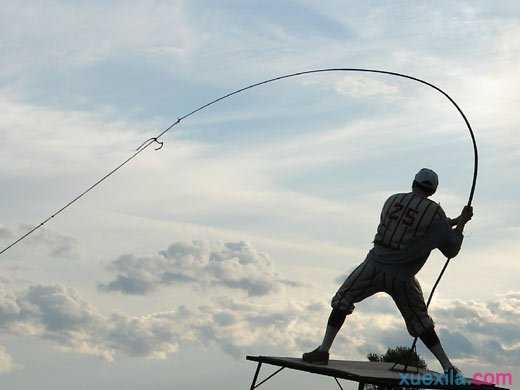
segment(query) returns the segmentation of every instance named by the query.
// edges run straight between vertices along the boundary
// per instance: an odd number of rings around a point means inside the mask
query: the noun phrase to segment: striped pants
[[[395,276],[384,271],[372,260],[366,259],[346,279],[332,299],[331,306],[336,309],[344,311],[351,315],[355,307],[354,304],[363,300],[379,292],[385,292],[390,295],[396,304],[404,319],[409,333],[414,337],[422,335],[425,331],[430,330],[434,327],[434,323],[428,313],[421,288],[418,281],[415,277],[404,279],[400,279]]]

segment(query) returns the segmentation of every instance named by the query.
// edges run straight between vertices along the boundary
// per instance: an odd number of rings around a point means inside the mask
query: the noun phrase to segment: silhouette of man
[[[353,312],[355,304],[378,292],[386,292],[392,297],[404,319],[409,333],[413,336],[418,336],[440,362],[444,370],[456,370],[447,356],[435,331],[433,322],[428,313],[421,288],[415,276],[425,263],[433,249],[438,248],[447,258],[453,258],[458,254],[463,240],[462,232],[465,224],[473,217],[472,208],[466,206],[459,217],[453,219],[447,218],[441,206],[428,198],[436,191],[438,184],[438,176],[433,170],[423,168],[416,175],[412,185],[412,192],[400,193],[390,196],[384,205],[373,246],[366,258],[347,278],[332,299],[331,305],[333,309],[329,317],[322,345],[311,352],[303,354],[303,361],[318,364],[328,364],[330,348],[347,315]]]

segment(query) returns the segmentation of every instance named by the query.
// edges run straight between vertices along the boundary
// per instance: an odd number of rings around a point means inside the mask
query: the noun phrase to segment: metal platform
[[[468,377],[465,384],[447,384],[448,378],[442,374],[437,372],[410,367],[404,372],[404,366],[397,365],[396,369],[392,370],[393,363],[386,363],[363,361],[330,360],[328,365],[319,365],[307,363],[300,358],[260,356],[247,356],[247,360],[258,362],[250,389],[253,390],[270,379],[281,371],[286,368],[332,377],[340,388],[343,389],[338,378],[359,383],[358,390],[368,390],[371,384],[398,388],[402,387],[413,389],[478,390],[508,390],[503,388],[488,384],[472,384]],[[257,383],[262,364],[274,365],[280,368],[264,379]]]

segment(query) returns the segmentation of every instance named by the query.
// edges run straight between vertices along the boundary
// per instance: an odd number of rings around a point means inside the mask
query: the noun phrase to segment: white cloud
[[[14,364],[12,357],[9,355],[3,346],[0,346],[0,375],[3,374],[11,372],[17,368],[18,368],[18,366]]]
[[[76,175],[98,169],[103,165],[106,170],[134,150],[145,137],[139,134],[138,126],[112,119],[109,110],[93,113],[75,110],[63,110],[22,102],[15,95],[1,91],[0,100],[6,114],[0,118],[0,138],[4,147],[0,157],[0,171],[4,177],[11,177],[19,179],[24,177],[39,178],[55,178],[61,175]]]
[[[188,285],[207,290],[223,287],[246,292],[248,296],[261,296],[280,291],[281,286],[295,286],[299,284],[281,278],[274,272],[271,262],[267,254],[256,251],[249,243],[241,242],[209,243],[198,241],[190,242],[176,242],[154,256],[146,257],[137,257],[133,255],[124,255],[115,260],[110,264],[109,269],[116,274],[115,280],[98,285],[102,291],[116,291],[128,294],[135,294],[140,295],[149,293],[162,286]]]
[[[140,317],[132,317],[121,314],[102,315],[91,305],[82,300],[74,290],[60,286],[34,286],[20,293],[3,291],[0,300],[1,327],[6,332],[19,335],[26,334],[54,341],[62,349],[98,356],[111,361],[119,354],[142,357],[163,358],[177,350],[182,345],[214,343],[235,356],[248,348],[256,347],[261,348],[272,347],[278,350],[295,351],[318,337],[318,329],[310,327],[305,323],[305,313],[320,313],[315,317],[318,322],[323,316],[323,306],[294,304],[278,307],[249,303],[238,303],[227,299],[215,302],[212,306],[191,307],[181,306],[174,310]]]
[[[76,259],[78,256],[78,248],[77,241],[71,236],[61,234],[50,229],[45,228],[41,228],[35,231],[30,237],[25,240],[24,244],[28,245],[37,250],[43,250],[45,254],[53,258]],[[10,244],[15,240],[25,234],[33,228],[33,226],[21,224],[13,228],[0,226],[0,245],[2,248]]]
[[[361,77],[346,77],[335,83],[335,90],[340,95],[345,95],[357,98],[375,97],[373,96],[389,98],[396,97],[401,90],[395,85],[375,79],[372,77],[363,76]]]
[[[135,317],[114,313],[104,316],[94,307],[86,302],[72,289],[57,285],[52,286],[34,285],[22,292],[2,291],[0,299],[0,327],[10,334],[37,336],[52,341],[62,349],[98,356],[110,361],[121,355],[139,357],[164,358],[180,349],[195,345],[216,345],[233,356],[240,357],[245,353],[261,353],[297,355],[319,343],[329,310],[325,305],[315,302],[256,303],[227,298],[215,298],[208,304],[201,306],[180,306],[172,310]],[[486,302],[446,301],[434,308],[433,315],[452,355],[460,362],[467,362],[479,356],[482,363],[497,364],[518,364],[520,360],[518,345],[520,337],[517,327],[520,305],[519,293],[510,293]],[[392,345],[409,343],[409,337],[404,334],[404,326],[397,313],[386,310],[386,305],[379,301],[389,299],[377,296],[370,300],[375,306],[370,310],[358,309],[336,342],[335,351],[341,352],[344,344],[349,345],[347,357],[359,358],[371,351],[380,351]]]
[[[185,21],[182,1],[163,4],[145,2],[131,6],[114,4],[108,8],[95,3],[81,4],[49,4],[29,3],[22,6],[13,3],[5,5],[0,25],[2,36],[10,38],[3,47],[4,55],[0,58],[9,60],[0,62],[3,69],[8,69],[15,73],[39,65],[40,67],[54,64],[56,68],[66,65],[84,65],[96,63],[115,55],[124,55],[130,50],[143,54],[147,51],[154,52],[167,50],[168,57],[176,59],[195,46],[197,34],[192,34],[189,26]],[[18,21],[17,25],[25,28],[19,28],[9,21],[14,19]],[[18,69],[10,64],[18,64]]]
[[[443,307],[437,306],[433,312],[434,317],[452,332],[457,332],[467,339],[463,341],[467,346],[458,352],[455,345],[449,345],[453,353],[464,359],[479,360],[481,364],[487,363],[497,365],[520,365],[520,332],[517,325],[520,321],[520,297],[518,292],[511,292],[497,297],[488,301],[462,301],[456,300],[444,303]],[[467,353],[475,350],[475,355]]]

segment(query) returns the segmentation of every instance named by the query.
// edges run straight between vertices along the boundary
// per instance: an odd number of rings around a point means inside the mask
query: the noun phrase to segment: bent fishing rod
[[[474,132],[465,114],[459,106],[450,95],[440,88],[432,83],[416,77],[401,73],[383,70],[363,68],[325,68],[321,69],[315,69],[292,73],[279,76],[251,84],[223,95],[198,107],[186,114],[181,116],[174,122],[154,137],[150,138],[142,143],[128,158],[107,173],[41,222],[19,237],[0,251],[0,256],[20,242],[45,225],[52,219],[56,217],[82,198],[88,193],[105,181],[147,149],[152,145],[156,145],[155,151],[163,147],[164,143],[161,138],[184,120],[215,104],[233,96],[257,87],[285,79],[321,73],[340,72],[358,72],[372,74],[379,74],[407,79],[411,80],[434,89],[445,97],[456,109],[462,118],[468,130],[471,140],[474,154],[472,183],[470,188],[467,205],[471,206],[473,199],[476,185],[478,170],[478,151]],[[449,264],[450,260],[448,258],[430,294],[427,305],[429,306],[435,291]],[[411,350],[415,348],[417,337],[414,340]]]

